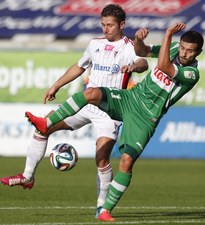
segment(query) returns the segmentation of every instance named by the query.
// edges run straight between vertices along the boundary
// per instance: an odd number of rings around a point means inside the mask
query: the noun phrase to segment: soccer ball
[[[78,160],[78,156],[77,152],[73,146],[67,143],[60,143],[53,148],[49,158],[50,158],[50,162],[52,166],[56,169],[60,171],[67,171],[72,169],[76,164]]]

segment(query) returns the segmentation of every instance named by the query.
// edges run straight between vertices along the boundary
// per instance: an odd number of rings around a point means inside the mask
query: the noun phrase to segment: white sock
[[[52,126],[52,123],[50,119],[48,118],[46,118],[47,128],[48,126],[48,128]]]
[[[110,166],[110,162],[106,167],[102,168],[98,168],[97,184],[98,192],[97,207],[102,206],[104,204],[107,194],[109,187],[110,184],[113,178],[113,174],[111,164]]]
[[[35,132],[33,136],[30,144],[28,147],[26,161],[25,168],[23,174],[24,177],[29,180],[34,179],[36,169],[38,164],[44,156],[46,151],[48,141],[48,137],[42,135],[36,132]]]

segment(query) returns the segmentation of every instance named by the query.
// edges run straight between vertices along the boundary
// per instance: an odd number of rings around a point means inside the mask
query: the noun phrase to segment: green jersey
[[[199,72],[197,68],[197,59],[191,64],[193,65],[185,66],[180,65],[178,58],[178,52],[179,44],[176,42],[172,42],[170,50],[170,59],[173,63],[175,68],[175,74],[173,78],[171,78],[166,74],[161,71],[156,67],[146,76],[144,80],[135,86],[132,90],[133,94],[137,100],[137,104],[139,104],[143,112],[154,122],[156,122],[165,114],[169,107],[175,103],[185,94],[192,89],[199,79]],[[152,46],[152,57],[158,57],[160,46]]]
[[[177,101],[185,94],[192,89],[199,79],[199,72],[197,68],[197,61],[194,61],[192,65],[184,67],[185,66],[180,65],[178,58],[178,51],[179,43],[172,43],[170,53],[170,58],[175,68],[175,74],[173,78],[170,77],[156,67],[151,71],[148,74],[143,80],[130,90],[119,90],[111,88],[101,88],[103,95],[103,100],[100,107],[110,115],[114,119],[123,121],[124,123],[121,134],[119,144],[121,152],[128,153],[134,160],[139,156],[154,133],[160,119],[167,111],[171,105],[172,105]],[[161,46],[153,46],[152,51],[153,57],[157,57]]]

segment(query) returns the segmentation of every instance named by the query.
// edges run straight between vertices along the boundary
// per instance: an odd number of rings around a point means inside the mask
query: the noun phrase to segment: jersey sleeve
[[[158,58],[159,53],[161,46],[162,45],[153,45],[149,46],[151,47],[151,53],[152,53],[151,57],[154,58]]]
[[[162,45],[152,45],[150,46],[151,48],[152,56],[150,57],[154,58],[158,58],[159,53],[161,46]],[[177,42],[172,42],[170,48],[170,58],[172,55],[176,55],[178,52],[179,43]]]
[[[78,64],[78,66],[85,69],[90,68],[88,67],[92,64],[91,55],[91,42],[90,42],[87,47],[83,54],[83,56],[79,59]]]
[[[199,72],[197,68],[196,67],[186,66],[186,67],[174,65],[176,71],[175,75],[173,79],[177,81],[182,84],[185,84],[189,86],[193,86],[198,82],[199,78]]]

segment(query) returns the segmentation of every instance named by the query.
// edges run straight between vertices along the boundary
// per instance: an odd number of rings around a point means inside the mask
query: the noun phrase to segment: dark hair
[[[204,40],[202,36],[199,32],[192,30],[186,32],[181,36],[180,40],[190,43],[196,43],[198,46],[197,50],[201,50],[203,46],[204,42]]]
[[[114,4],[110,4],[106,6],[105,6],[102,11],[101,13],[101,17],[103,17],[112,16],[116,18],[119,23],[122,23],[120,22],[125,21],[126,17],[126,13],[125,12],[120,5]]]

